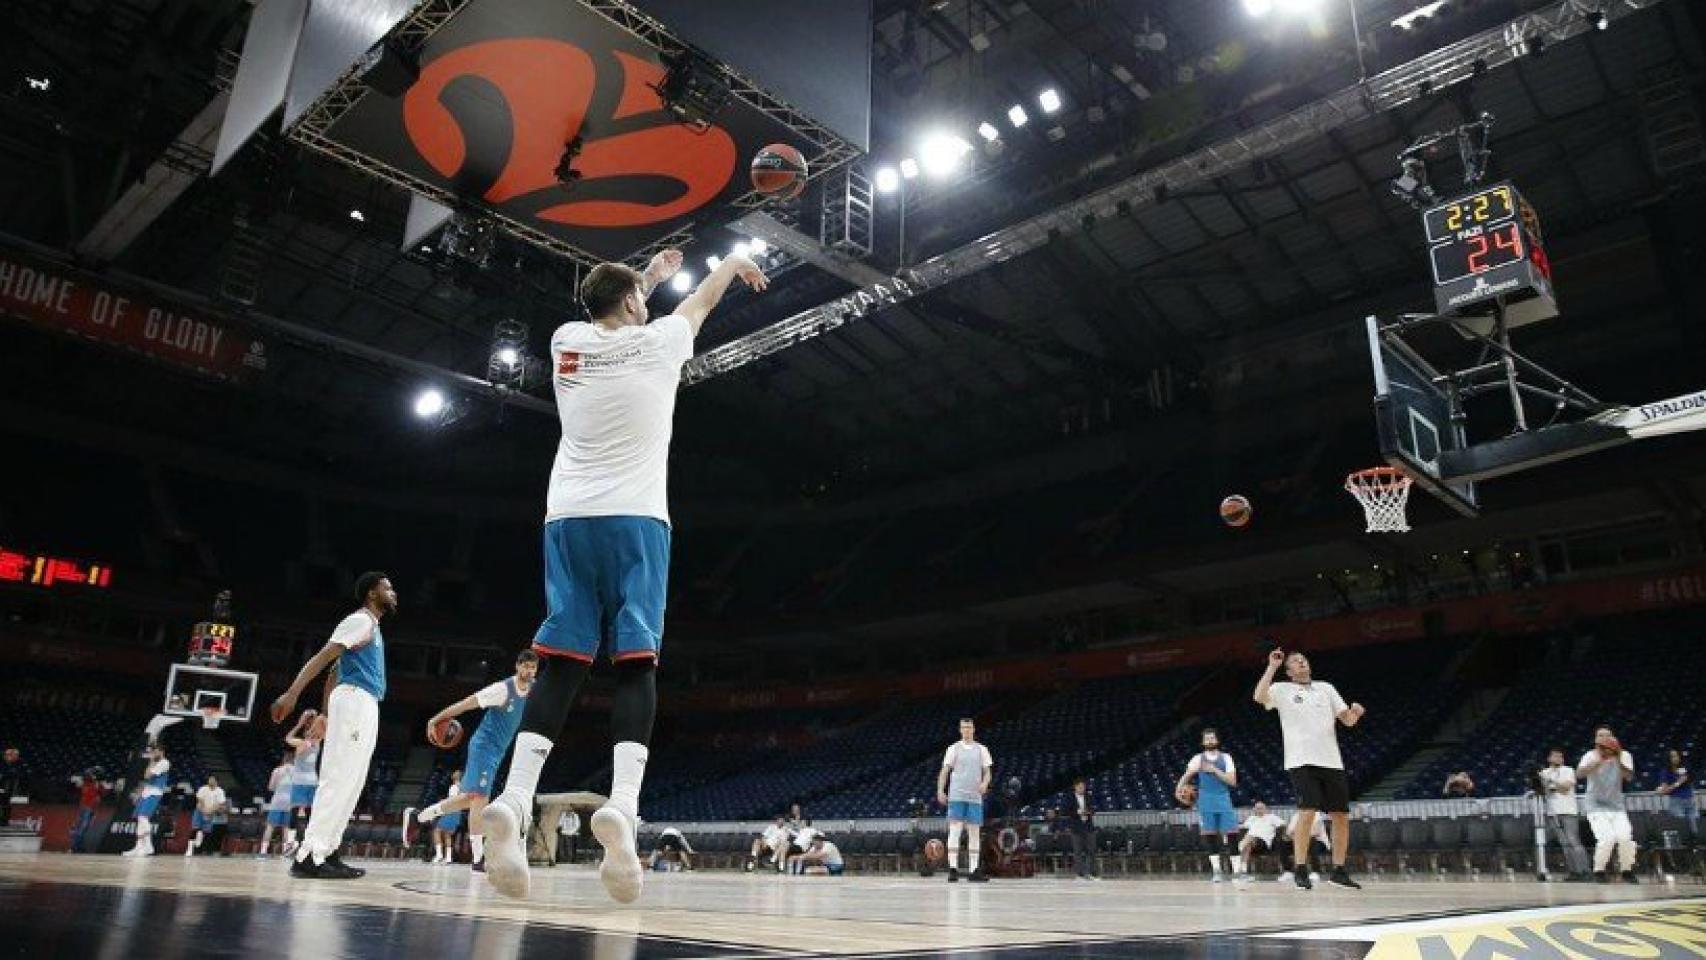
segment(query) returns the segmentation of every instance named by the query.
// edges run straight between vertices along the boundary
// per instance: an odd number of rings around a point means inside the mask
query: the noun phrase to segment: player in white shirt
[[[1618,854],[1622,879],[1629,884],[1639,882],[1634,870],[1637,848],[1632,825],[1625,808],[1624,795],[1625,784],[1634,778],[1635,767],[1632,755],[1624,749],[1609,727],[1600,727],[1595,731],[1595,747],[1585,753],[1577,765],[1577,772],[1587,784],[1579,805],[1586,815],[1596,843],[1593,858],[1593,868],[1597,881],[1609,882],[1608,870],[1613,850]]]
[[[837,845],[818,832],[814,837],[806,850],[791,860],[791,873],[803,875],[817,875],[840,876],[844,870],[844,861]]]
[[[161,746],[156,742],[150,744],[145,751],[146,764],[134,809],[136,824],[136,841],[132,849],[125,852],[123,856],[148,856],[154,852],[152,839],[153,831],[152,823],[168,785],[167,779],[171,766]]]
[[[265,857],[270,846],[274,830],[278,829],[288,837],[291,814],[291,798],[293,774],[293,751],[287,748],[278,765],[270,774],[268,786],[270,797],[266,809],[266,822],[256,857]]]
[[[529,889],[528,863],[523,845],[540,774],[594,659],[602,648],[615,665],[611,712],[612,779],[608,802],[591,816],[591,831],[604,849],[599,876],[610,898],[625,904],[639,898],[645,874],[635,844],[639,797],[656,709],[656,666],[663,636],[671,535],[667,498],[667,465],[682,368],[692,356],[699,329],[737,277],[759,292],[768,281],[749,257],[730,255],[667,315],[651,321],[646,301],[654,287],[681,269],[681,251],[665,250],[652,259],[644,272],[610,262],[590,270],[578,290],[588,321],[564,323],[552,334],[551,355],[561,434],[550,475],[543,538],[547,616],[535,636],[533,647],[544,659],[517,737],[504,791],[486,809],[487,876],[498,893],[525,898]]]
[[[767,853],[772,857],[780,871],[791,837],[791,832],[786,825],[786,815],[778,814],[775,819],[753,842],[744,868],[746,872],[752,872]]]
[[[660,864],[672,861],[680,863],[682,869],[693,870],[692,857],[695,852],[680,830],[674,827],[667,827],[659,835],[650,858],[649,868],[655,871],[659,869]]]
[[[821,831],[815,828],[810,819],[806,819],[797,829],[791,831],[791,836],[783,857],[779,858],[778,871],[796,872],[791,864],[793,860],[807,851],[815,840],[823,835]]]
[[[970,882],[986,882],[987,878],[980,868],[980,843],[983,820],[983,799],[991,782],[993,759],[987,747],[975,740],[975,723],[970,717],[959,721],[961,739],[947,748],[938,778],[937,801],[947,808],[948,827],[947,842],[948,882],[958,881],[957,863],[960,837],[963,830],[967,837],[967,863]]]
[[[1567,882],[1583,882],[1591,879],[1589,858],[1580,841],[1579,826],[1579,807],[1576,794],[1578,779],[1575,769],[1566,764],[1563,749],[1553,748],[1548,755],[1548,765],[1537,773],[1544,789],[1548,827],[1559,841],[1569,870]]]
[[[1349,843],[1349,787],[1337,739],[1335,722],[1354,728],[1366,712],[1360,703],[1347,704],[1332,684],[1314,680],[1309,659],[1301,653],[1276,649],[1270,652],[1266,669],[1255,688],[1253,698],[1260,706],[1279,712],[1284,750],[1284,765],[1297,792],[1301,829],[1293,832],[1295,867],[1305,865],[1309,838],[1318,813],[1326,812],[1332,821],[1333,870],[1328,882],[1349,889],[1360,889],[1360,885],[1350,878],[1345,866]],[[1308,890],[1312,885],[1307,869],[1295,869],[1295,885]],[[1274,677],[1283,663],[1289,681],[1275,682]]]
[[[1239,844],[1240,855],[1235,865],[1240,880],[1248,880],[1250,862],[1253,857],[1278,851],[1278,835],[1285,825],[1285,820],[1270,812],[1265,802],[1258,800],[1254,804],[1249,815],[1242,825],[1244,835]]]
[[[225,792],[220,786],[216,776],[209,775],[205,784],[197,790],[192,817],[193,836],[186,845],[184,856],[189,857],[195,854],[208,836],[214,833],[215,818],[224,815],[227,805],[227,797]]]

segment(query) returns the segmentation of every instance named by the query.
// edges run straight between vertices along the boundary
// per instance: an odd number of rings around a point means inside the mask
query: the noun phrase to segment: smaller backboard
[[[1449,395],[1437,371],[1396,336],[1384,334],[1376,317],[1368,317],[1366,321],[1375,385],[1374,403],[1380,453],[1387,463],[1411,477],[1415,483],[1466,517],[1478,515],[1475,483],[1443,479],[1439,462],[1443,452],[1462,450],[1467,444],[1459,404]]]
[[[252,719],[258,678],[255,673],[189,664],[173,664],[170,670],[162,713],[171,716],[190,718],[203,718],[205,709],[216,708],[221,711],[219,719],[225,722],[248,722]]]

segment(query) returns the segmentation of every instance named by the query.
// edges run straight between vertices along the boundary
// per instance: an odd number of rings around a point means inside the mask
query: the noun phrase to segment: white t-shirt
[[[579,833],[581,824],[578,814],[571,810],[560,814],[557,826],[558,832],[574,835]]]
[[[833,841],[825,840],[822,845],[821,852],[825,866],[837,867],[843,866],[844,862],[838,847]]]
[[[221,788],[205,785],[197,790],[196,797],[198,809],[205,815],[210,815],[218,811],[226,802],[226,792]]]
[[[765,828],[762,834],[762,838],[766,846],[774,851],[787,842],[789,831],[781,825],[772,824]]]
[[[1270,684],[1265,707],[1278,712],[1281,721],[1284,746],[1284,768],[1289,770],[1304,766],[1312,766],[1343,770],[1343,764],[1335,729],[1338,714],[1349,707],[1332,684],[1317,680],[1307,685],[1281,681]]]
[[[483,688],[474,695],[478,705],[483,708],[492,708],[504,706],[508,701],[508,686],[506,681],[498,681]]]
[[[822,835],[822,832],[811,826],[803,826],[793,838],[792,843],[800,847],[802,851],[809,849],[814,838]]]
[[[668,522],[667,467],[681,368],[693,355],[693,328],[687,318],[670,314],[642,326],[611,330],[594,323],[572,322],[560,326],[552,336],[551,353],[555,371],[554,389],[562,433],[549,481],[546,521],[567,517],[644,516]]]
[[[1578,780],[1575,770],[1565,765],[1549,767],[1541,771],[1542,780],[1549,785],[1567,789],[1554,793],[1549,790],[1547,794],[1548,813],[1555,815],[1576,815],[1580,812],[1575,792]]]
[[[1272,845],[1280,828],[1285,825],[1285,821],[1273,813],[1258,816],[1253,814],[1246,819],[1242,828],[1252,837],[1262,840]]]
[[[993,766],[992,755],[986,746],[976,741],[970,743],[960,740],[949,746],[945,752],[943,766],[951,771],[947,788],[947,794],[950,801],[981,803],[983,798],[980,788],[984,772]]]
[[[1217,752],[1216,756],[1224,761],[1224,765],[1220,768],[1225,775],[1236,775],[1236,767],[1231,755],[1223,752]],[[1203,773],[1205,753],[1197,753],[1189,763],[1187,772],[1191,774]]]

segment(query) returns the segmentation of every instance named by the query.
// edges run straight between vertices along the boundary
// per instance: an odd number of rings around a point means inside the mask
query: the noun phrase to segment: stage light
[[[1062,104],[1061,96],[1053,87],[1041,92],[1038,97],[1038,102],[1044,114],[1052,114],[1059,110]]]
[[[497,351],[496,356],[497,361],[507,367],[514,367],[519,363],[520,359],[519,353],[515,348],[506,347]]]
[[[732,255],[738,257],[749,257],[751,253],[750,243],[742,242],[737,242],[732,249]]]
[[[919,172],[919,165],[913,158],[907,158],[902,160],[899,166],[902,177],[906,179],[912,179],[918,176]]]
[[[487,375],[492,383],[502,386],[519,386],[522,376],[529,331],[527,325],[514,319],[504,319],[494,325]]]
[[[768,249],[768,244],[764,239],[755,237],[750,241],[749,246],[751,255],[756,256],[761,256],[767,253]]]
[[[1254,17],[1263,17],[1272,11],[1272,0],[1243,0],[1243,6],[1247,14]]]
[[[875,185],[877,190],[882,193],[892,193],[898,189],[900,179],[898,171],[891,167],[881,167],[875,173]]]
[[[365,216],[362,210],[358,208],[352,208],[348,214],[349,219],[356,222],[365,222]]]
[[[50,77],[27,77],[25,79],[30,90],[37,92],[46,92],[50,90],[52,85],[52,81]]]
[[[923,170],[933,176],[945,176],[954,172],[959,166],[964,155],[971,150],[971,145],[961,137],[946,133],[935,133],[925,138],[920,148],[920,157]]]
[[[1018,104],[1014,104],[1008,109],[1007,116],[1010,122],[1015,128],[1019,128],[1025,125],[1028,120],[1028,115],[1022,106]]]
[[[671,288],[675,293],[686,294],[691,290],[693,283],[693,277],[687,270],[679,270],[671,279]]]
[[[980,136],[987,141],[993,142],[999,138],[1000,134],[998,129],[986,121],[979,125],[977,131]]]
[[[1315,12],[1320,7],[1320,0],[1275,0],[1275,6],[1283,13],[1290,15],[1301,15]]]
[[[434,388],[428,388],[417,395],[413,407],[415,415],[423,419],[430,419],[442,413],[446,405],[446,399],[442,392]]]
[[[719,256],[713,255],[707,257],[705,261],[708,271],[716,271],[721,264],[722,260]]]

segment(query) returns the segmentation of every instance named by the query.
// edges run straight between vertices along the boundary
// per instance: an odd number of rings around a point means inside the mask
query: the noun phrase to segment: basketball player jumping
[[[295,878],[356,879],[366,871],[345,865],[338,854],[343,835],[363,789],[378,732],[379,703],[385,695],[386,681],[381,618],[397,609],[398,596],[385,573],[367,571],[356,580],[355,596],[362,606],[339,623],[325,646],[306,663],[286,691],[271,704],[270,715],[279,724],[291,713],[306,686],[323,671],[327,671],[325,703],[326,722],[324,760],[309,822],[290,872]]]
[[[749,257],[726,258],[671,314],[648,323],[647,299],[654,287],[680,270],[682,253],[669,249],[655,256],[644,272],[610,262],[590,270],[578,291],[590,322],[567,322],[553,333],[554,388],[562,432],[550,478],[543,536],[547,615],[536,635],[533,648],[545,658],[523,717],[504,791],[485,811],[488,876],[496,890],[514,898],[528,895],[529,877],[523,842],[541,771],[600,646],[616,664],[611,723],[614,746],[610,800],[591,817],[591,830],[605,851],[599,874],[607,893],[618,902],[631,902],[640,895],[644,873],[635,846],[638,800],[656,708],[655,669],[663,635],[671,533],[667,503],[667,463],[682,366],[692,357],[696,334],[736,277],[758,292],[769,282]]]
[[[430,805],[418,813],[419,822],[426,823],[444,814],[469,810],[469,836],[474,872],[485,872],[483,814],[491,796],[499,765],[515,739],[539,665],[539,655],[529,649],[517,654],[514,676],[492,684],[438,712],[427,723],[427,734],[430,742],[440,722],[483,707],[485,713],[469,744],[465,774],[462,779],[460,794]],[[405,847],[411,842],[412,808],[407,808],[402,815]]]
[[[1345,868],[1349,845],[1349,792],[1334,721],[1353,728],[1366,712],[1361,704],[1347,704],[1331,683],[1313,681],[1309,660],[1301,653],[1275,649],[1269,653],[1267,668],[1254,689],[1253,700],[1264,707],[1278,712],[1282,727],[1284,763],[1297,793],[1298,815],[1292,834],[1294,853],[1294,881],[1299,888],[1309,889],[1313,886],[1307,864],[1311,831],[1319,812],[1328,813],[1332,823],[1331,853],[1334,866],[1328,882],[1348,889],[1361,889]],[[1274,678],[1283,663],[1289,682],[1275,682]]]
[[[154,852],[152,823],[168,785],[167,779],[171,764],[159,743],[150,743],[145,752],[146,762],[142,782],[134,809],[136,824],[136,841],[132,848],[125,852],[123,856],[148,856]]]
[[[1218,732],[1212,728],[1206,728],[1201,735],[1202,752],[1192,757],[1176,785],[1175,794],[1182,802],[1186,802],[1186,788],[1195,780],[1200,831],[1204,845],[1208,851],[1212,870],[1212,882],[1219,883],[1234,875],[1232,838],[1238,830],[1237,814],[1232,802],[1231,791],[1237,784],[1236,767],[1232,757],[1219,749]]]
[[[292,769],[290,779],[289,808],[291,812],[282,853],[288,856],[295,854],[312,811],[318,782],[318,769],[324,730],[317,711],[309,709],[303,712],[284,739],[292,755]]]
[[[947,855],[949,882],[958,882],[957,866],[960,837],[963,830],[967,838],[967,864],[970,882],[987,882],[987,877],[980,868],[980,841],[983,818],[983,800],[991,781],[993,761],[988,748],[975,740],[975,722],[968,717],[959,722],[961,739],[947,749],[938,779],[938,802],[947,808],[948,828]]]

